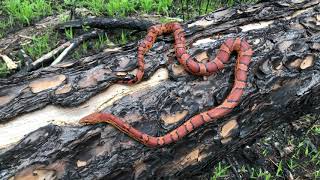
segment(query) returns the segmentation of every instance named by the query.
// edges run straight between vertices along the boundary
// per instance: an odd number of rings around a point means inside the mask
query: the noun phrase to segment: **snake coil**
[[[174,46],[175,50],[175,54],[180,64],[182,64],[187,71],[196,75],[210,75],[224,68],[224,64],[228,62],[231,52],[236,51],[238,55],[235,70],[235,80],[231,91],[225,100],[218,106],[194,116],[180,126],[168,133],[160,137],[151,136],[136,129],[116,116],[106,113],[94,113],[82,118],[80,121],[81,124],[93,124],[103,122],[111,124],[134,139],[149,147],[158,147],[172,143],[179,140],[198,127],[222,117],[231,112],[233,108],[237,106],[246,86],[246,83],[248,68],[253,52],[249,44],[243,39],[238,38],[234,39],[228,38],[221,46],[216,56],[213,60],[206,63],[199,63],[187,53],[185,45],[186,43],[184,30],[179,23],[175,22],[156,25],[150,27],[146,36],[138,48],[138,55],[137,60],[138,70],[135,77],[132,79],[121,81],[118,83],[133,84],[138,82],[142,79],[144,72],[144,54],[152,47],[158,35],[159,36],[166,33],[173,33],[175,42]]]

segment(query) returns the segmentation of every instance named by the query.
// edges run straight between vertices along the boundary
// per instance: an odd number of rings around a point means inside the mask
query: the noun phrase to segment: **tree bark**
[[[131,71],[135,68],[137,43],[118,49],[108,49],[96,55],[38,70],[22,76],[18,74],[6,79],[0,79],[0,143],[2,150],[0,157],[0,179],[14,178],[42,177],[64,179],[117,179],[182,178],[191,177],[206,178],[210,176],[213,165],[235,150],[253,142],[279,124],[294,120],[306,113],[318,112],[320,107],[320,9],[319,0],[284,1],[263,2],[252,6],[243,6],[227,9],[222,9],[206,16],[200,17],[185,24],[189,52],[201,60],[214,56],[221,43],[228,37],[245,37],[253,48],[254,53],[249,72],[248,84],[240,104],[227,116],[197,129],[177,143],[156,149],[148,148],[132,139],[109,125],[103,124],[87,126],[81,126],[76,122],[82,117],[96,111],[109,112],[122,118],[138,129],[155,136],[162,135],[177,127],[192,116],[216,106],[224,100],[232,86],[235,55],[223,71],[208,77],[197,77],[184,71],[174,57],[172,37],[168,36],[158,41],[146,56],[146,73],[143,82],[129,87],[121,85],[112,85],[124,76],[120,71]]]

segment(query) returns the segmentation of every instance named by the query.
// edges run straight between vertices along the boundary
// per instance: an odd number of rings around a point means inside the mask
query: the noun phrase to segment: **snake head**
[[[82,124],[86,125],[89,124],[94,124],[99,122],[100,119],[101,121],[101,113],[94,113],[90,114],[80,119],[79,123]]]

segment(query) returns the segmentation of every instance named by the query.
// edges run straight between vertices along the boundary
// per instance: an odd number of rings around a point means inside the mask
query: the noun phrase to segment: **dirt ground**
[[[215,166],[213,173],[212,179],[291,179],[320,179],[320,115],[307,115],[291,123],[286,123],[271,131],[261,138],[254,142],[250,146],[246,146],[236,151],[231,155]]]

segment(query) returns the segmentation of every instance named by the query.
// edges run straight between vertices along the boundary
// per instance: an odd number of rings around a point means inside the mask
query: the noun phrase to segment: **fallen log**
[[[173,50],[172,39],[159,40],[145,57],[146,63],[146,72],[141,83],[130,86],[113,84],[125,75],[134,74],[137,51],[135,47],[126,49],[107,49],[102,53],[75,61],[62,63],[35,71],[23,76],[16,75],[9,78],[0,80],[0,175],[1,179],[14,178],[41,177],[64,179],[124,179],[133,178],[138,179],[179,177],[208,177],[214,164],[235,150],[253,142],[268,131],[282,123],[295,120],[305,113],[318,112],[320,107],[320,65],[319,61],[320,43],[320,9],[319,0],[264,2],[248,7],[238,7],[220,10],[208,15],[186,23],[187,39],[190,54],[194,54],[199,61],[204,61],[215,55],[218,48],[227,37],[245,37],[255,52],[253,56],[246,89],[240,104],[228,115],[212,123],[202,126],[177,143],[160,148],[147,148],[109,125],[103,124],[88,126],[80,126],[77,121],[82,117],[96,111],[108,112],[120,117],[130,124],[146,133],[156,136],[162,135],[177,127],[191,117],[221,103],[225,98],[232,86],[235,55],[223,71],[208,77],[197,77],[186,72],[176,61]]]

